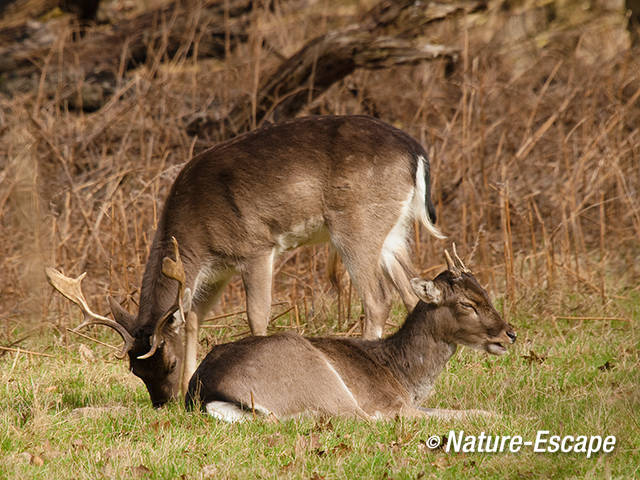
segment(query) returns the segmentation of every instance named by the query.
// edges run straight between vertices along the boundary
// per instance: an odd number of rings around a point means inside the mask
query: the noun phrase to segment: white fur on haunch
[[[221,401],[214,401],[206,404],[205,406],[207,413],[215,418],[231,423],[246,421],[252,418],[252,412],[241,408],[238,406],[232,403]],[[269,410],[255,403],[252,409],[259,414],[267,416],[271,414]]]
[[[423,224],[429,233],[439,239],[447,238],[430,220],[426,207],[426,200],[425,164],[426,160],[423,156],[418,156],[415,181],[416,189],[413,199],[413,210],[416,216]]]
[[[409,193],[406,200],[402,203],[401,212],[395,224],[387,235],[383,244],[381,255],[382,265],[391,277],[393,274],[393,265],[396,260],[396,254],[402,252],[406,249],[409,235],[410,223],[414,214],[411,210],[412,208],[412,199],[415,193],[413,188]]]

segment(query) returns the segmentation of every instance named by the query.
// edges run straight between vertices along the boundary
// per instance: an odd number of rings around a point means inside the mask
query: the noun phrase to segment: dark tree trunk
[[[228,33],[231,48],[246,40],[247,15],[252,9],[252,0],[228,0],[229,32],[225,28],[225,1],[213,0],[204,3],[199,11],[189,7],[188,2],[177,0],[166,5],[115,24],[105,31],[89,32],[83,37],[75,41],[70,38],[65,44],[59,61],[55,43],[60,36],[70,33],[52,22],[40,24],[32,22],[0,31],[0,77],[0,93],[11,95],[18,92],[33,91],[42,72],[46,67],[48,84],[51,90],[60,85],[67,86],[68,100],[75,103],[79,93],[73,88],[81,80],[88,97],[79,99],[82,108],[89,111],[99,108],[106,102],[114,91],[122,73],[147,61],[150,52],[157,58],[172,58],[178,51],[187,56],[193,55],[192,38],[199,38],[198,57],[222,57],[225,53],[225,37]],[[56,61],[47,64],[47,56],[55,54]]]
[[[413,38],[428,23],[444,19],[456,13],[475,10],[484,6],[483,2],[467,2],[457,5],[431,3],[420,4],[412,0],[384,0],[361,17],[356,25],[330,32],[307,43],[295,54],[281,63],[259,86],[255,106],[243,99],[222,119],[216,119],[218,112],[204,112],[197,115],[188,125],[188,133],[208,139],[218,140],[241,133],[267,119],[278,121],[295,116],[306,104],[326,91],[331,85],[347,76],[357,68],[372,69],[387,68],[398,65],[412,64],[444,57],[452,61],[457,58],[457,49],[429,44],[417,44]]]
[[[625,6],[630,14],[628,28],[631,34],[633,44],[636,45],[640,44],[640,0],[625,0]]]

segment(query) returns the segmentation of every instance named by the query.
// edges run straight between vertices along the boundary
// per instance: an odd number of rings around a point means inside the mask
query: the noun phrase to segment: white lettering
[[[614,450],[616,442],[616,436],[608,436],[604,439],[599,435],[590,436],[584,435],[575,436],[571,435],[562,436],[550,434],[549,430],[538,430],[534,441],[524,441],[522,436],[518,435],[513,436],[489,435],[483,431],[476,435],[465,435],[464,430],[457,431],[451,430],[448,435],[448,441],[445,446],[445,452],[484,453],[501,453],[505,452],[518,453],[525,447],[533,446],[533,451],[537,453],[579,453],[584,454],[586,458],[590,458],[595,454],[602,452],[610,453]]]
[[[509,451],[513,453],[516,453],[520,451],[523,443],[523,440],[521,436],[517,435],[513,437],[512,438],[509,444]]]
[[[611,453],[613,450],[615,446],[616,442],[616,437],[614,436],[607,436],[604,441],[603,448],[603,452],[607,453]]]

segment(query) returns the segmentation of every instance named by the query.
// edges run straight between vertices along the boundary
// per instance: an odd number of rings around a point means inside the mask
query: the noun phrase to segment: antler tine
[[[464,264],[458,255],[456,250],[456,246],[454,242],[452,245],[453,250],[454,258],[462,272],[469,273],[470,273],[470,271]]]
[[[460,272],[458,268],[452,259],[446,248],[444,251],[444,253],[447,265],[447,269],[456,277],[460,276]]]
[[[185,322],[185,317],[182,302],[182,298],[186,280],[186,277],[181,259],[177,240],[172,236],[171,240],[175,257],[175,261],[168,256],[163,258],[162,267],[162,273],[167,277],[178,281],[178,292],[174,303],[156,324],[152,338],[152,344],[150,350],[145,354],[137,357],[139,359],[145,359],[154,355],[161,342],[161,333],[165,326],[176,311],[180,311],[180,318]]]
[[[88,326],[97,324],[106,326],[115,330],[122,338],[124,342],[123,349],[115,356],[122,359],[132,347],[134,342],[132,335],[121,325],[117,322],[108,318],[95,313],[89,307],[82,291],[81,284],[82,280],[86,276],[86,272],[75,278],[67,277],[54,268],[48,267],[45,271],[49,283],[59,292],[65,297],[77,305],[81,310],[83,314],[83,322],[72,330],[76,332]]]

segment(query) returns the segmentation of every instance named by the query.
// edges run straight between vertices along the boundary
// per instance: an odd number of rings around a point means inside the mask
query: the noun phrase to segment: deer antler
[[[173,246],[175,261],[168,257],[163,257],[162,272],[165,276],[178,282],[178,290],[175,302],[156,324],[152,338],[152,345],[150,350],[145,354],[138,357],[138,359],[145,359],[154,355],[162,340],[162,331],[173,315],[176,311],[180,311],[180,317],[183,323],[185,322],[185,316],[183,308],[182,299],[185,286],[186,278],[182,261],[180,255],[177,240],[172,236],[171,240]]]
[[[464,264],[458,255],[457,252],[455,243],[453,243],[452,246],[454,256],[453,260],[448,252],[445,248],[444,252],[448,270],[456,277],[458,277],[463,273],[472,273]]]
[[[71,278],[64,275],[54,268],[48,267],[45,271],[47,277],[50,284],[65,297],[77,305],[81,310],[83,314],[83,322],[71,331],[76,332],[88,326],[97,324],[107,326],[113,329],[120,334],[124,342],[123,349],[115,356],[122,359],[128,351],[132,348],[134,341],[133,336],[128,332],[124,326],[113,320],[95,313],[90,309],[83,294],[81,287],[81,283],[86,274],[86,272],[75,278]]]
[[[445,249],[444,252],[445,257],[447,265],[447,269],[455,276],[453,277],[458,277],[462,274],[461,273],[457,266],[452,259],[447,249]]]
[[[457,263],[457,265],[462,272],[467,273],[471,273],[470,269],[467,268],[462,261],[458,255],[456,249],[456,245],[454,242],[452,245],[453,250],[454,258]]]

